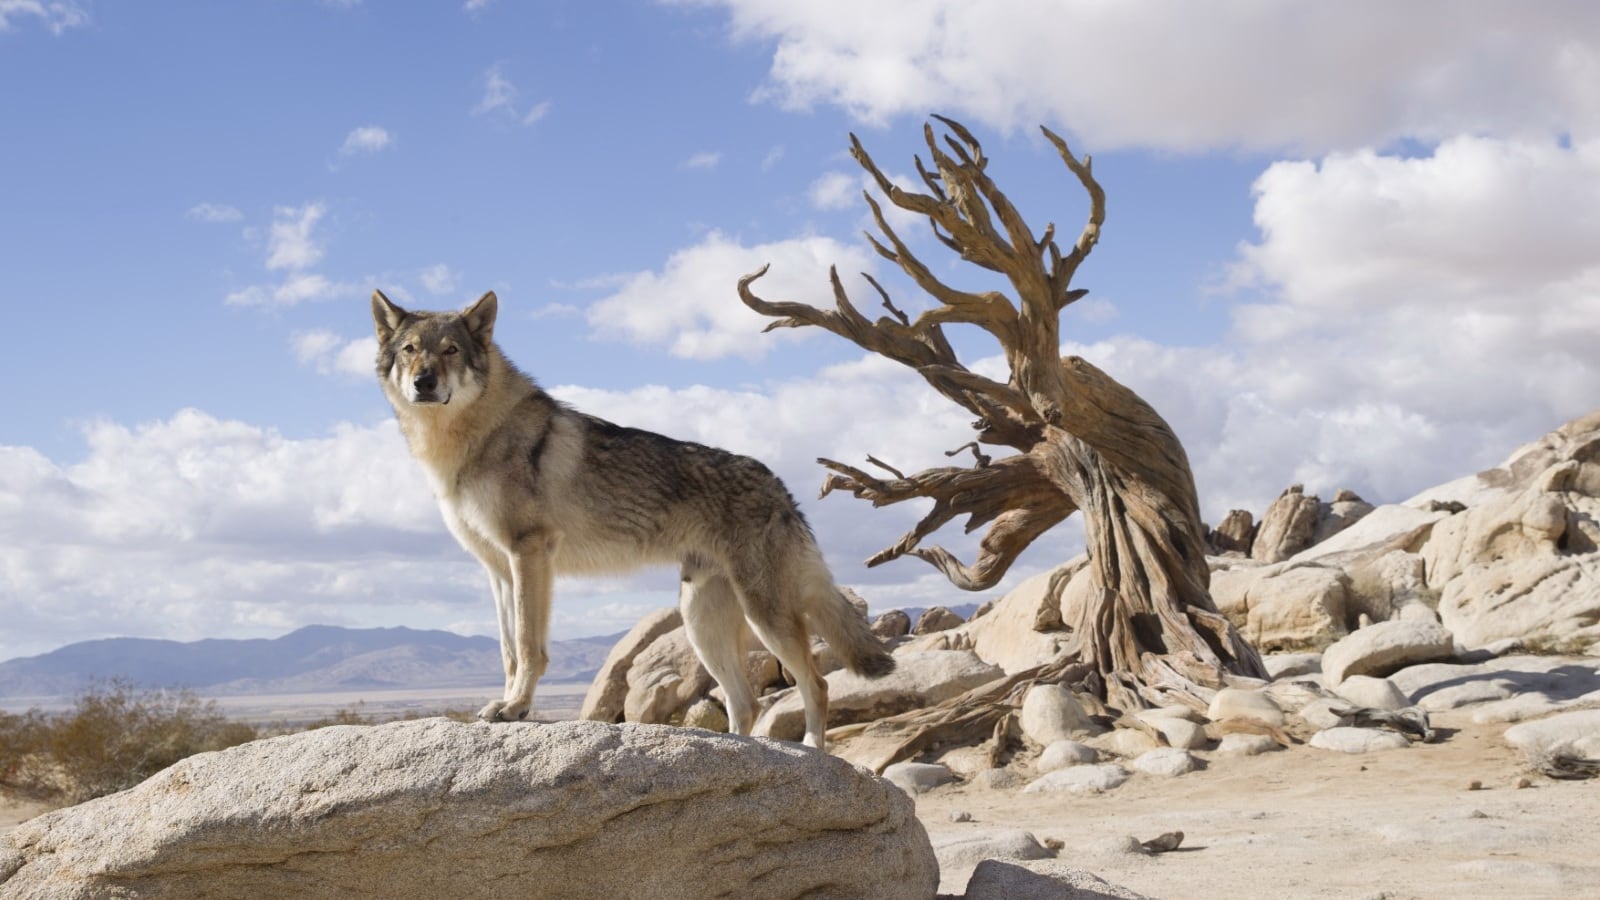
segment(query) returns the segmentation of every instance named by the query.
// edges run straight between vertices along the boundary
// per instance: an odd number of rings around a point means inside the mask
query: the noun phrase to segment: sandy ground
[[[1255,757],[1210,756],[1206,769],[1171,779],[1137,774],[1121,787],[1101,795],[1031,794],[950,785],[918,797],[919,815],[933,838],[1012,826],[1065,843],[1057,858],[1136,891],[1160,898],[1561,898],[1600,897],[1600,781],[1558,781],[1530,774],[1501,738],[1505,725],[1473,725],[1464,712],[1433,717],[1448,736],[1443,742],[1362,755],[1350,755],[1300,746]],[[1127,852],[1124,837],[1146,840],[1176,829],[1186,836],[1179,851],[1154,855]],[[960,893],[967,873],[947,873],[942,890]],[[971,814],[972,822],[952,823],[955,811]],[[1525,775],[1533,784],[1522,790],[1513,785]]]
[[[953,784],[917,797],[919,815],[935,840],[1009,826],[1064,842],[1058,858],[1151,897],[1170,898],[1564,898],[1600,897],[1600,781],[1558,781],[1527,773],[1518,755],[1501,741],[1505,725],[1473,725],[1465,712],[1435,715],[1445,741],[1366,755],[1347,755],[1300,746],[1255,757],[1224,757],[1209,753],[1206,769],[1173,779],[1137,774],[1118,789],[1099,795],[1034,794]],[[1149,839],[1176,829],[1186,834],[1180,850],[1155,856],[1127,852],[1125,838]],[[44,810],[43,806],[0,801],[0,833]],[[947,872],[943,890],[959,894],[968,872]],[[951,822],[956,811],[970,814],[972,822]],[[1524,775],[1533,783],[1525,789],[1513,786]],[[540,717],[553,718],[548,704]]]

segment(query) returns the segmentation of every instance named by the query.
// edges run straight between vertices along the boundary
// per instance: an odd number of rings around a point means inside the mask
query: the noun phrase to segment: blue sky
[[[914,513],[813,496],[819,455],[928,466],[968,439],[963,419],[916,380],[828,335],[768,334],[733,294],[737,277],[769,261],[768,296],[823,301],[828,264],[886,275],[903,307],[924,303],[866,250],[860,173],[844,152],[853,130],[886,170],[909,185],[927,113],[960,117],[983,138],[996,178],[1034,223],[1076,233],[1084,198],[1036,129],[1045,123],[1093,156],[1110,201],[1105,238],[1077,279],[1094,293],[1064,318],[1067,343],[1145,394],[1186,439],[1207,517],[1264,505],[1291,481],[1388,502],[1500,460],[1515,446],[1600,403],[1600,142],[1600,13],[1585,4],[1248,4],[1198,11],[1183,3],[1028,0],[910,3],[257,2],[237,4],[0,1],[0,299],[12,320],[6,356],[13,379],[0,422],[0,659],[116,633],[178,638],[272,635],[311,622],[493,632],[492,608],[476,567],[445,533],[370,373],[370,290],[422,308],[457,307],[496,289],[503,349],[546,386],[593,413],[766,458],[804,499],[837,574],[879,606],[968,601],[914,559],[869,572],[859,561],[898,537]],[[556,635],[614,632],[672,597],[672,578],[662,575],[561,583]],[[1024,556],[1008,586],[1072,552],[1071,526]],[[925,259],[951,279],[972,279],[908,219],[899,221]],[[978,335],[957,336],[966,359],[991,366],[994,348]]]

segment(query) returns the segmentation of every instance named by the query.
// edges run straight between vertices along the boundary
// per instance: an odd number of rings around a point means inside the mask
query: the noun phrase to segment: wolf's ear
[[[382,344],[388,341],[408,312],[392,302],[379,290],[374,290],[371,300],[372,313],[379,343]]]
[[[486,347],[490,343],[497,314],[498,301],[494,291],[488,291],[472,305],[463,311],[462,317],[475,338]]]

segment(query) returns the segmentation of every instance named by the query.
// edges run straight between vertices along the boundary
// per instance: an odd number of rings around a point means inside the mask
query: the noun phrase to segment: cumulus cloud
[[[697,244],[672,254],[660,272],[641,272],[628,277],[616,292],[590,306],[588,321],[598,334],[642,344],[665,344],[673,355],[692,359],[712,359],[735,355],[759,359],[771,343],[752,339],[768,322],[737,301],[736,280],[770,262],[770,271],[758,284],[758,293],[769,299],[787,299],[831,307],[833,302],[825,274],[829,265],[837,264],[843,272],[873,271],[873,259],[864,248],[821,237],[807,237],[747,247],[735,239],[714,230]]]
[[[814,180],[808,189],[808,197],[812,205],[818,209],[829,210],[849,209],[860,202],[861,177],[839,172],[829,172]]]
[[[345,339],[328,330],[317,329],[293,333],[291,337],[291,348],[298,362],[312,368],[320,374],[333,374],[365,378],[371,378],[377,351],[376,339],[372,337]]]
[[[229,223],[238,221],[242,219],[242,213],[236,208],[229,205],[204,202],[191,207],[186,214],[188,218],[198,221],[209,223]]]
[[[391,144],[392,138],[386,129],[374,126],[363,126],[349,132],[339,150],[341,156],[347,157],[359,154],[369,154],[383,150]]]
[[[445,531],[424,480],[393,423],[339,426],[321,437],[291,438],[272,430],[187,409],[167,420],[133,426],[101,421],[86,427],[84,461],[60,464],[27,447],[0,447],[0,618],[14,624],[0,639],[0,658],[86,637],[131,634],[176,638],[275,633],[315,621],[369,625],[477,622],[494,631],[480,569]],[[810,499],[821,474],[813,458],[821,454],[858,462],[869,451],[907,469],[942,463],[944,449],[967,439],[966,415],[930,392],[915,374],[880,359],[865,359],[757,390],[643,387],[622,392],[570,386],[553,391],[564,400],[620,422],[758,455],[788,482],[812,521],[841,580],[859,586],[879,609],[888,600],[926,605],[949,593],[942,579],[925,579],[918,560],[866,571],[859,561],[897,538],[916,517],[911,508],[870,512],[851,498]],[[561,578],[557,588],[556,636],[621,630],[641,608],[674,603],[675,579],[664,569],[639,578]],[[294,339],[307,364],[333,364],[358,343],[310,331]],[[1053,545],[1018,570],[1019,576],[1060,556]],[[8,643],[24,633],[39,646]],[[958,533],[950,546],[970,550]]]
[[[312,231],[327,211],[323,203],[314,202],[297,207],[279,206],[275,210],[268,237],[266,268],[270,270],[287,269],[296,270],[308,268],[318,262],[325,252],[322,244],[313,238]]]
[[[830,103],[871,124],[936,110],[1007,130],[1044,123],[1072,130],[1097,151],[1138,145],[1188,151],[1227,147],[1296,148],[1304,152],[1385,144],[1399,138],[1434,140],[1495,125],[1517,131],[1592,133],[1600,121],[1600,7],[1576,0],[1531,6],[1493,0],[1392,3],[1378,0],[1313,5],[1250,3],[1224,5],[1086,0],[1003,0],[979,4],[955,0],[897,0],[868,4],[836,0],[800,4],[766,0],[697,0],[702,5],[725,8],[736,39],[776,43],[768,79],[758,96],[795,109]]]
[[[326,213],[326,206],[318,201],[298,206],[280,206],[275,208],[274,217],[267,234],[264,267],[269,271],[283,271],[282,280],[276,284],[246,286],[230,292],[223,299],[227,305],[253,307],[286,307],[308,302],[328,300],[360,293],[360,286],[334,280],[308,269],[322,260],[326,249],[323,241],[314,234],[315,227]]]
[[[89,22],[89,14],[82,4],[68,0],[0,0],[0,32],[11,30],[24,21],[37,21],[53,34],[59,36],[69,29],[84,26]]]

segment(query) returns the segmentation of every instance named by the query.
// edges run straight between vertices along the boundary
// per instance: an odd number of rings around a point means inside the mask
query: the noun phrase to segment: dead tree
[[[911,531],[867,561],[871,567],[909,554],[933,564],[961,589],[980,590],[993,586],[1031,541],[1075,512],[1084,514],[1090,580],[1080,602],[1061,605],[1062,625],[1073,634],[1064,655],[1026,677],[1006,679],[996,697],[961,697],[942,713],[908,715],[901,724],[921,723],[913,743],[956,736],[939,733],[941,723],[964,733],[995,728],[996,716],[972,716],[974,703],[1009,706],[1033,680],[1086,679],[1112,705],[1125,709],[1176,701],[1198,704],[1231,675],[1264,676],[1259,655],[1216,609],[1211,599],[1202,525],[1193,478],[1183,446],[1169,426],[1143,398],[1079,356],[1060,357],[1060,312],[1088,292],[1071,287],[1072,277],[1100,239],[1106,198],[1086,156],[1080,161],[1057,134],[1041,129],[1089,197],[1088,220],[1074,243],[1063,252],[1051,224],[1037,237],[989,175],[981,145],[961,123],[935,116],[950,132],[938,136],[930,123],[923,129],[932,167],[915,158],[926,193],[903,189],[890,181],[851,134],[851,153],[892,205],[927,218],[937,239],[962,259],[1004,277],[1014,293],[961,291],[938,278],[892,229],[872,191],[864,194],[882,238],[866,234],[875,250],[902,270],[937,303],[913,318],[898,308],[878,281],[864,275],[888,313],[869,321],[850,300],[836,270],[830,273],[835,309],[764,300],[751,289],[766,267],[739,280],[741,300],[780,327],[817,326],[916,370],[934,389],[975,416],[974,465],[933,468],[907,476],[869,456],[884,476],[829,459],[822,494],[841,489],[880,506],[917,498],[932,498],[933,508]],[[977,326],[998,340],[1011,372],[1005,384],[972,372],[958,360],[943,330],[953,324]],[[962,515],[968,532],[987,525],[974,561],[966,565],[943,547],[922,545],[923,538]],[[1019,452],[991,460],[978,445],[1008,447]]]

